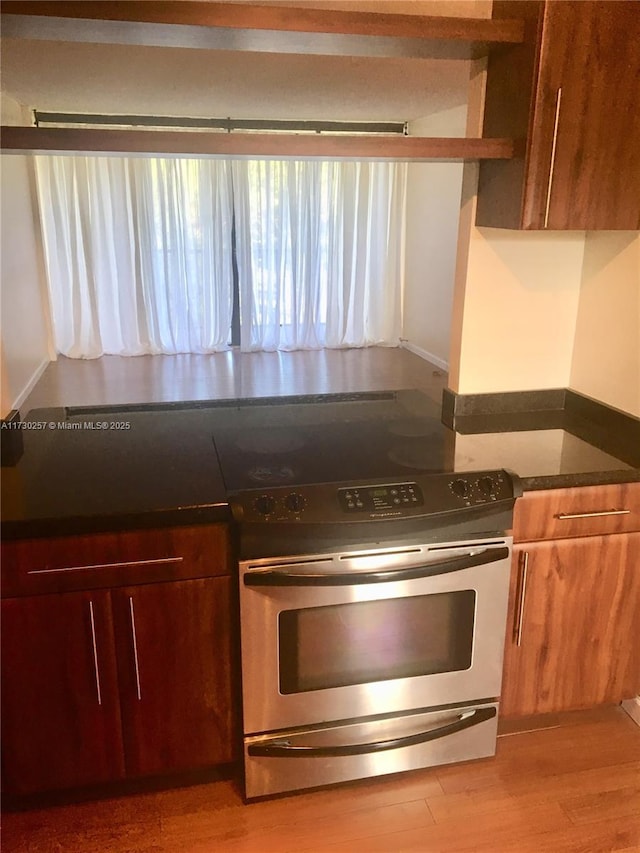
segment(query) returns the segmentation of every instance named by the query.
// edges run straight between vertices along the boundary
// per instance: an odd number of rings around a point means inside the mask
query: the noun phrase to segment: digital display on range
[[[397,513],[423,505],[423,494],[416,483],[399,483],[386,486],[363,486],[338,489],[338,496],[342,510],[351,513],[363,512],[390,511]]]

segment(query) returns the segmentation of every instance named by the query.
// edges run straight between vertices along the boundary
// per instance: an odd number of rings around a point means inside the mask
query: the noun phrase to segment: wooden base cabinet
[[[117,674],[109,592],[93,591],[3,600],[1,606],[2,632],[2,728],[3,790],[15,793],[73,787],[125,778],[125,770],[117,685]]]
[[[3,791],[18,795],[111,782],[129,778],[176,773],[228,763],[233,759],[233,738],[230,550],[224,525],[158,531],[64,538],[3,543],[3,578],[12,597],[2,599],[2,713]],[[93,588],[49,593],[51,586],[74,588],[85,584]],[[41,583],[48,594],[37,594]]]
[[[501,712],[506,717],[586,708],[605,703],[616,703],[640,693],[640,532],[526,543],[515,546],[510,598],[510,615],[507,630]]]
[[[154,775],[227,763],[232,760],[232,715],[230,681],[231,644],[229,619],[230,605],[230,578],[209,578],[205,579],[117,589],[112,594],[118,651],[124,749],[128,776]]]

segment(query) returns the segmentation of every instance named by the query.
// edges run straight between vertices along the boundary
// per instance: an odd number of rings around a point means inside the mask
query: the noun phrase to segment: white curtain
[[[36,156],[36,167],[56,350],[70,357],[92,358],[105,354],[129,355],[188,352],[207,353],[228,347],[231,322],[233,285],[231,231],[231,167],[228,161],[84,156]]]
[[[238,161],[233,164],[241,309],[241,348],[245,350],[306,349],[376,345],[398,345],[401,329],[401,304],[407,164],[382,162]]]
[[[307,349],[397,344],[400,335],[406,164],[376,162],[244,161],[86,156],[36,156],[36,166],[56,347],[64,356],[90,358],[105,354],[206,353],[228,348],[230,336],[234,289],[232,225],[235,221],[241,340],[243,350]]]

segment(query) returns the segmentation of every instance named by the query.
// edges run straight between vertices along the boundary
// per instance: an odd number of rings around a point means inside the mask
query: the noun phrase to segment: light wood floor
[[[496,758],[363,782],[244,806],[233,782],[223,782],[82,804],[8,814],[4,818],[2,853],[224,853],[419,853],[592,853],[640,851],[640,729],[618,708],[565,715],[557,727],[501,736]]]
[[[287,352],[242,353],[235,351],[205,355],[166,355],[133,357],[105,356],[92,360],[60,358],[50,364],[21,408],[22,415],[36,408],[62,406],[90,406],[311,394],[414,388],[422,389],[440,404],[447,373],[415,355],[401,348],[370,347],[362,349]]]

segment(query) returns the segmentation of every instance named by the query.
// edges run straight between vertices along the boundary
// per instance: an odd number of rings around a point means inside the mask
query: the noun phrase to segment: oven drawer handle
[[[245,586],[352,586],[372,583],[399,582],[447,574],[509,558],[509,549],[505,547],[487,549],[475,554],[467,554],[429,564],[402,569],[393,569],[371,572],[358,571],[345,573],[325,574],[298,573],[279,570],[264,570],[247,572],[244,577]]]
[[[455,721],[439,727],[400,738],[364,743],[329,746],[297,745],[289,743],[285,739],[267,744],[252,744],[248,746],[248,754],[252,756],[273,757],[341,757],[361,755],[414,746],[446,737],[496,717],[496,707],[488,707],[458,715]]]

